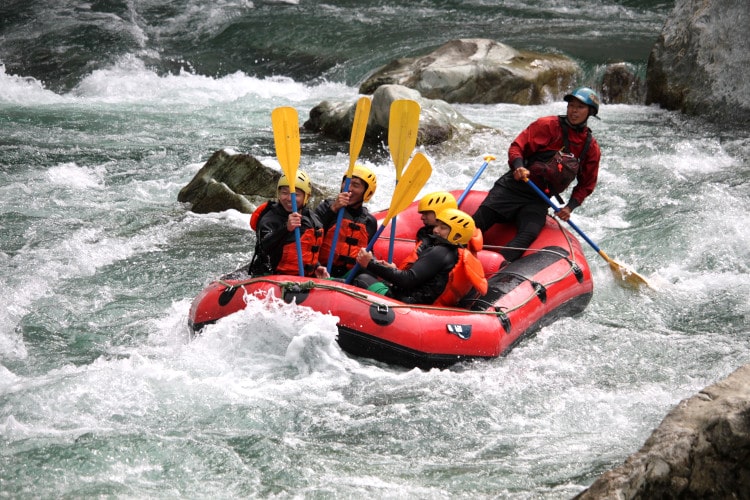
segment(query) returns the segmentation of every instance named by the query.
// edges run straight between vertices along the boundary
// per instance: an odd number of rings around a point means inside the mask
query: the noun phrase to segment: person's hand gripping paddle
[[[414,155],[401,180],[396,186],[389,208],[382,223],[368,244],[367,251],[371,251],[377,239],[391,220],[410,205],[417,195],[427,182],[432,173],[432,167],[425,155],[420,152]],[[349,272],[345,283],[350,284],[360,269],[359,263],[355,265]]]
[[[357,159],[363,143],[367,127],[371,105],[370,99],[366,97],[360,97],[357,103],[351,133],[349,153],[349,166],[346,175],[342,192],[348,192],[355,165]],[[338,212],[337,220],[327,264],[327,272],[331,272],[340,229],[342,224],[344,212],[344,207],[341,207]]]

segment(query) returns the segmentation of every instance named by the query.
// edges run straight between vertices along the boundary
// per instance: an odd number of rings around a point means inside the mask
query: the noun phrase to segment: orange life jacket
[[[429,226],[424,226],[417,231],[416,243],[409,255],[399,263],[398,268],[401,270],[408,270],[417,260],[422,251],[423,247],[425,244],[425,239],[432,234],[432,230],[435,227]]]
[[[356,256],[360,248],[366,248],[368,244],[369,240],[366,223],[368,213],[364,213],[363,216],[357,219],[350,219],[344,218],[341,225],[334,254],[333,267],[343,267],[350,268],[354,267],[356,260]],[[324,263],[328,261],[335,231],[329,230],[325,235],[320,252],[320,261]],[[334,225],[331,229],[335,229]]]
[[[302,258],[305,276],[314,276],[314,272],[319,262],[319,253],[321,248],[323,237],[323,228],[310,228],[300,233],[300,240],[303,251]],[[297,258],[296,243],[284,245],[281,259],[274,272],[277,274],[284,274],[297,275],[299,272],[299,263]],[[258,224],[262,215],[270,208],[268,200],[257,207],[252,214],[250,220],[250,225],[253,230],[257,230]]]
[[[257,230],[258,223],[261,217],[268,207],[269,203],[268,200],[260,205],[255,209],[251,215],[250,222],[250,226],[254,231],[258,231]]]
[[[406,270],[410,268],[416,261],[418,259],[420,248],[423,244],[423,243],[420,239],[415,245],[412,251],[409,256],[404,259],[397,267],[401,270]]]
[[[445,307],[455,307],[465,295],[474,287],[482,295],[487,293],[488,285],[481,262],[475,254],[483,248],[483,236],[481,230],[476,229],[466,248],[458,248],[458,261],[449,275],[448,282],[442,294],[435,300],[434,305]]]
[[[300,239],[303,253],[302,258],[305,276],[314,276],[314,272],[319,262],[318,255],[320,250],[323,237],[323,232],[322,228],[310,228],[300,233]],[[283,247],[281,260],[276,267],[276,274],[287,274],[294,275],[299,273],[299,266],[298,262],[296,244],[287,244]]]

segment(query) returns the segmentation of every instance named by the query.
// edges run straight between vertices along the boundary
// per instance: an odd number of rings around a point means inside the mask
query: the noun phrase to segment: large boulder
[[[458,112],[449,104],[442,100],[424,98],[418,91],[399,85],[387,85],[378,86],[373,95],[365,139],[370,144],[381,144],[387,136],[390,116],[390,108],[392,101],[400,99],[408,99],[416,101],[421,107],[417,145],[433,145],[468,137],[474,132],[480,130],[490,130],[490,127],[473,123]],[[326,136],[341,141],[349,141],[353,119],[356,108],[356,102],[348,101],[323,101],[310,111],[309,118],[303,125],[306,130],[321,133]]]
[[[747,0],[677,0],[649,57],[647,72],[647,104],[656,103],[668,109],[679,110],[692,115],[700,115],[714,121],[729,122],[746,126],[750,125],[750,35],[750,7]]]
[[[214,153],[189,183],[181,189],[178,195],[178,202],[190,204],[190,210],[196,213],[204,213],[219,212],[231,209],[244,213],[253,213],[258,202],[276,197],[276,185],[281,175],[279,171],[263,165],[254,156],[223,150],[219,150]],[[309,203],[314,207],[326,195],[322,190],[313,185],[313,193]]]
[[[644,104],[645,84],[642,79],[638,77],[633,67],[629,64],[622,62],[607,65],[602,76],[599,90],[601,101],[605,104]]]
[[[655,498],[723,498],[750,499],[750,365],[745,365],[723,380],[704,389],[696,395],[679,403],[665,418],[639,451],[628,458],[622,466],[607,472],[600,477],[586,490],[577,496],[577,500],[607,499],[620,500]]]
[[[450,103],[471,103],[488,104],[497,103],[538,104],[558,100],[572,87],[581,73],[578,65],[572,60],[562,55],[540,53],[518,50],[493,40],[485,39],[459,39],[448,42],[431,53],[421,57],[397,59],[377,70],[362,83],[359,90],[363,94],[371,94],[382,85],[396,84],[415,89],[423,96],[430,99],[440,99]]]

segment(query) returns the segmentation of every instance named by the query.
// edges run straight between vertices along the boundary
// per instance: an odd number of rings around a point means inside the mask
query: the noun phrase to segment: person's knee
[[[366,272],[360,272],[352,281],[352,285],[362,288],[366,289],[373,284],[379,280],[376,277]]]
[[[376,277],[366,272],[362,272],[356,276],[352,282],[353,285],[381,295],[391,297],[391,291],[387,284],[380,280]]]
[[[477,228],[484,232],[495,223],[498,222],[498,215],[491,209],[485,206],[480,205],[480,206],[475,212],[472,216],[473,219]]]
[[[520,227],[514,240],[517,246],[524,247],[528,247],[537,238],[541,231],[543,226],[536,224],[526,224],[522,227]]]

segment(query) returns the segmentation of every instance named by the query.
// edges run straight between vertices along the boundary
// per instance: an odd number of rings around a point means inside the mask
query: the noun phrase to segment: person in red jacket
[[[567,204],[556,213],[560,219],[567,221],[572,211],[579,206],[593,191],[597,182],[601,151],[587,124],[588,117],[597,115],[599,108],[599,98],[591,88],[579,87],[563,97],[568,104],[566,115],[542,117],[533,122],[515,138],[508,150],[508,159],[510,170],[499,178],[473,216],[477,227],[485,233],[494,223],[507,222],[514,223],[518,229],[516,236],[499,252],[509,261],[519,258],[540,233],[545,224],[548,205],[525,181],[529,178],[550,197],[554,197],[563,205],[560,196],[575,178],[576,182]]]

